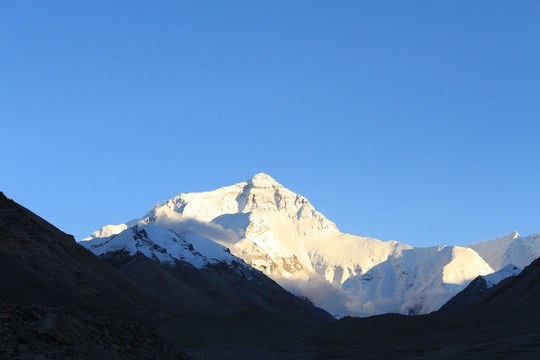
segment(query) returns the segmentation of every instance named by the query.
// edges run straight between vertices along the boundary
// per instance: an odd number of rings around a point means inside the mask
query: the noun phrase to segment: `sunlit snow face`
[[[370,315],[388,312],[423,313],[435,310],[477,276],[494,271],[481,257],[500,263],[527,257],[537,249],[540,256],[540,238],[522,239],[516,234],[465,248],[449,246],[417,248],[393,241],[383,242],[375,239],[340,233],[336,226],[313,208],[308,200],[283,187],[268,175],[258,174],[252,180],[208,192],[183,194],[155,206],[145,217],[123,224],[105,227],[92,235],[96,237],[110,236],[134,226],[145,227],[150,224],[167,232],[163,234],[148,228],[153,242],[167,250],[155,256],[173,256],[201,265],[210,258],[228,260],[227,256],[235,255],[268,275],[294,293],[305,296],[334,314]],[[189,252],[177,245],[183,241],[189,242],[201,256]],[[229,248],[232,254],[225,255],[224,248]]]

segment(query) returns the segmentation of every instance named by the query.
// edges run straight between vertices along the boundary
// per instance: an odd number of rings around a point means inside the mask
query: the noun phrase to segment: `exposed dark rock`
[[[509,306],[514,306],[518,308],[527,308],[536,309],[540,301],[540,258],[535,260],[518,275],[505,279],[495,286],[491,288],[476,302],[470,305],[474,308],[493,305],[494,306],[500,305]]]
[[[454,312],[462,309],[476,300],[477,300],[489,289],[486,281],[482,276],[478,276],[464,289],[457,294],[441,307],[438,311],[443,312]]]

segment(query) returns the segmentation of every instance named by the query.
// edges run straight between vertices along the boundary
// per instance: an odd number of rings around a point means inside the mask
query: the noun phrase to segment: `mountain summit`
[[[194,252],[204,257],[198,264],[221,262],[228,256],[240,258],[253,267],[264,272],[290,291],[308,297],[316,304],[337,315],[369,315],[388,312],[411,314],[424,313],[436,310],[477,276],[492,273],[492,268],[474,249],[454,246],[441,246],[426,248],[416,248],[394,241],[385,241],[341,233],[335,225],[314,208],[306,198],[287,189],[267,174],[259,173],[249,180],[212,191],[182,194],[156,205],[144,216],[124,224],[105,226],[81,243],[96,253],[103,253],[114,244],[111,238],[125,231],[135,231],[142,226],[153,225],[155,235],[145,239],[159,246],[159,252],[149,245],[147,256],[166,261],[185,254],[176,250],[180,241],[172,242],[166,239],[180,237],[192,246]],[[207,252],[217,246],[230,250],[230,255],[224,251]],[[135,251],[136,245],[123,245],[130,251]]]
[[[332,232],[337,231],[336,226],[313,208],[307,199],[288,190],[268,175],[260,173],[247,181],[230,186],[207,192],[182,194],[155,206],[153,212],[166,207],[186,217],[206,222],[215,221],[221,215],[242,214],[255,215],[278,213],[290,218],[312,218],[317,224],[317,228],[324,232]]]
[[[281,276],[289,276],[302,270],[307,266],[311,270],[309,256],[301,250],[303,238],[310,237],[314,239],[324,237],[330,234],[340,234],[336,226],[313,208],[307,199],[288,190],[271,177],[260,172],[248,181],[207,192],[182,194],[155,206],[143,217],[124,224],[106,226],[92,234],[87,240],[110,237],[132,227],[146,224],[163,225],[167,227],[198,228],[190,232],[208,237],[219,244],[230,248],[231,253],[242,258],[252,266],[270,275]],[[303,256],[300,260],[296,254]],[[97,247],[94,241],[91,246]]]
[[[483,241],[476,244],[467,245],[468,247],[478,252],[495,271],[497,271],[509,265],[514,265],[523,268],[528,265],[534,260],[540,257],[540,234],[534,234],[524,237],[520,236],[516,230],[509,234],[492,240]]]
[[[283,187],[283,186],[270,176],[266,174],[261,172],[262,173],[255,174],[249,181],[248,179],[248,184],[250,184],[254,187],[268,188]]]

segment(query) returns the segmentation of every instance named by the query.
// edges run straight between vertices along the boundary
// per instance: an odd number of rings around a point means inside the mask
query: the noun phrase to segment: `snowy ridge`
[[[488,290],[507,278],[519,275],[523,269],[510,264],[496,272],[485,275],[480,275],[472,281],[463,289],[442,306],[438,311],[445,312],[455,312],[463,309],[480,299]]]
[[[510,264],[497,271],[493,273],[486,275],[480,276],[486,280],[486,284],[488,288],[492,287],[496,285],[506,278],[519,275],[523,269],[512,264]]]
[[[352,290],[361,299],[370,299],[361,304],[360,315],[380,314],[395,311],[406,314],[417,314],[428,313],[436,310],[465,286],[479,274],[483,275],[491,273],[492,269],[471,249],[454,246],[441,246],[435,247],[406,249],[392,255],[384,262],[374,267],[362,275],[351,278],[344,283],[344,288]]]
[[[117,234],[102,238],[98,238],[84,242],[83,245],[97,255],[100,255],[120,250],[126,250],[131,255],[140,252],[149,258],[154,259],[163,263],[168,263],[172,262],[176,259],[188,262],[198,268],[202,268],[207,265],[219,262],[223,262],[230,263],[234,261],[241,263],[244,261],[231,255],[228,249],[214,242],[191,231],[187,230],[180,232],[176,232],[160,226],[150,225],[140,226],[136,225]]]
[[[497,271],[510,264],[523,268],[528,265],[534,260],[540,256],[540,234],[533,234],[526,237],[522,237],[515,231],[507,235],[491,240],[484,241],[466,246],[478,252],[494,270]]]
[[[236,256],[255,268],[264,272],[290,291],[308,297],[317,305],[336,315],[368,315],[390,312],[417,314],[434,311],[479,275],[491,274],[498,265],[519,259],[523,261],[534,256],[540,256],[540,239],[536,235],[516,241],[520,236],[511,235],[467,247],[448,246],[424,248],[416,248],[394,241],[384,242],[376,239],[341,233],[335,224],[314,209],[307,199],[285,188],[269,176],[261,172],[248,181],[206,192],[182,194],[155,206],[143,217],[124,224],[105,226],[80,243],[94,251],[104,252],[116,246],[114,234],[127,232],[133,238],[133,228],[144,229],[149,226],[151,241],[166,251],[152,250],[150,245],[144,254],[160,261],[169,261],[171,257],[183,256],[186,261],[195,262],[200,266],[209,261],[230,261]],[[186,253],[185,242],[190,243],[200,256]],[[122,243],[127,250],[135,246]],[[210,243],[220,247],[211,251]],[[494,249],[491,243],[498,244]]]

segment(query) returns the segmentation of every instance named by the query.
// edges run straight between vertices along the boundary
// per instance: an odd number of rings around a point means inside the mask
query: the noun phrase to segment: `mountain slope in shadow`
[[[66,234],[25,208],[0,193],[0,335],[1,339],[0,358],[58,359],[62,358],[81,359],[179,359],[184,356],[167,343],[149,323],[167,314],[167,309],[159,300],[141,289],[110,266],[76,243],[73,237]]]
[[[182,313],[198,313],[207,315],[229,315],[240,312],[252,310],[259,311],[267,311],[287,316],[307,324],[320,325],[336,320],[323,310],[314,306],[310,301],[296,296],[285,290],[272,280],[261,272],[250,267],[236,262],[228,263],[220,262],[208,265],[201,269],[196,268],[188,262],[175,259],[173,263],[166,264],[153,260],[138,252],[134,255],[129,255],[126,251],[120,250],[99,256],[124,275],[131,279],[141,287],[158,298],[164,303],[177,309],[181,309]]]
[[[28,305],[69,305],[84,309],[95,310],[122,318],[141,319],[151,316],[162,310],[163,306],[158,300],[144,291],[120,274],[116,270],[76,243],[72,236],[66,234],[25,208],[0,194],[0,285],[1,291],[0,296],[3,300]]]

